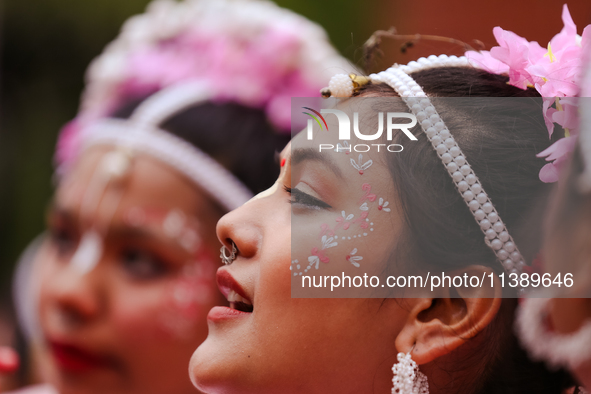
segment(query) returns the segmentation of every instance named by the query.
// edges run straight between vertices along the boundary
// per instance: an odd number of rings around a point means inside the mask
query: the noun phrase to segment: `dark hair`
[[[534,89],[523,90],[507,84],[509,78],[468,67],[443,67],[414,72],[412,76],[428,95],[457,142],[525,258],[530,262],[539,249],[540,225],[532,225],[529,213],[532,207],[544,202],[550,189],[540,181],[538,174],[545,161],[535,156],[551,144],[542,114],[542,100]],[[392,142],[403,145],[405,154],[391,155],[388,164],[404,217],[404,228],[402,238],[398,243],[401,247],[394,253],[406,257],[395,261],[413,261],[403,267],[387,267],[392,270],[436,267],[444,272],[475,264],[487,265],[500,273],[503,269],[492,250],[485,244],[483,234],[428,139],[419,136],[425,134],[419,125],[412,130],[418,141],[410,141],[401,133],[397,134]],[[515,299],[504,299],[501,308],[494,321],[481,334],[491,339],[484,342],[484,349],[465,363],[486,360],[486,368],[467,392],[475,391],[482,394],[511,393],[559,393],[572,382],[564,372],[549,373],[541,363],[531,363],[512,331],[513,315],[517,304]],[[384,84],[368,84],[358,92],[357,96],[397,96],[393,89]],[[518,99],[492,99],[495,97],[510,97]]]
[[[274,183],[279,173],[279,167],[275,162],[275,155],[289,142],[291,134],[277,131],[268,121],[265,112],[261,109],[248,107],[232,102],[217,103],[213,102],[207,102],[189,108],[167,119],[160,127],[165,130],[197,147],[217,161],[233,174],[248,188],[255,194],[267,189]],[[135,100],[122,107],[112,115],[118,118],[128,118],[143,100]]]

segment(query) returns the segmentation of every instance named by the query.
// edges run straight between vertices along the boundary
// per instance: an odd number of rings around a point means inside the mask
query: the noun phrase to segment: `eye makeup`
[[[291,188],[284,185],[284,189],[291,197],[289,201],[291,205],[298,205],[306,207],[312,209],[331,209],[332,206],[321,200],[311,195],[304,192],[297,188]]]

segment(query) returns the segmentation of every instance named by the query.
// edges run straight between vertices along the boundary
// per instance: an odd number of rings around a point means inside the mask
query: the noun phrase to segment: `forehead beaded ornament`
[[[389,84],[407,105],[418,121],[474,217],[485,237],[485,242],[494,252],[497,258],[508,273],[520,273],[526,265],[523,258],[494,206],[467,160],[459,146],[423,90],[409,74],[417,71],[440,67],[471,67],[468,58],[444,55],[436,56],[432,55],[427,58],[421,58],[406,65],[395,65],[382,72],[361,78],[353,74],[348,76],[343,74],[335,75],[331,80],[328,88],[322,90],[323,97],[351,97],[356,87],[369,81]]]

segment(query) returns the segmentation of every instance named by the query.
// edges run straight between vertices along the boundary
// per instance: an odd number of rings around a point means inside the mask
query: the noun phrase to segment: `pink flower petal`
[[[562,158],[570,154],[574,149],[576,142],[577,138],[573,136],[563,138],[557,141],[549,147],[537,155],[537,157],[545,157],[546,161],[554,161]]]
[[[508,65],[492,57],[489,51],[483,51],[479,52],[473,51],[469,51],[464,54],[470,61],[473,66],[487,71],[494,74],[503,74],[508,73],[509,69]]]
[[[539,173],[539,178],[542,182],[547,183],[553,183],[558,181],[559,177],[559,169],[555,167],[554,163],[549,163],[542,167],[542,168]]]
[[[552,117],[553,113],[557,111],[555,108],[551,108],[555,101],[554,97],[543,97],[543,114],[545,123],[549,133],[549,137],[551,138],[554,131],[554,122],[552,121]],[[536,89],[538,88],[536,85]]]

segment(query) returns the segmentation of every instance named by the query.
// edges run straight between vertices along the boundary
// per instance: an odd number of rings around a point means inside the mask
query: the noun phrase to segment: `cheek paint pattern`
[[[361,198],[360,203],[362,203],[365,201],[374,202],[377,198],[376,194],[372,194],[371,191],[371,185],[370,185],[366,183],[362,185],[362,189],[365,193],[363,197]]]
[[[389,202],[384,200],[383,198],[379,198],[378,206],[378,210],[386,212],[390,212],[391,210],[392,209],[386,207],[389,205]]]
[[[357,247],[356,249],[355,247],[346,257],[345,259],[350,262],[351,262],[352,265],[359,268],[360,266],[361,265],[357,262],[363,259],[363,257],[361,256],[356,255],[358,251]]]
[[[354,218],[353,214],[346,215],[345,211],[341,211],[341,216],[339,216],[335,219],[337,223],[337,224],[334,229],[335,232],[341,225],[344,230],[348,230],[351,224],[350,221]]]
[[[371,193],[372,186],[366,183],[361,186],[363,194],[359,208],[360,214],[356,219],[354,214],[348,214],[344,211],[335,219],[336,225],[331,229],[329,225],[325,223],[320,224],[320,233],[319,235],[321,246],[312,248],[311,252],[307,259],[309,264],[304,269],[298,259],[292,260],[290,268],[294,276],[300,276],[307,272],[313,268],[320,269],[320,262],[329,263],[330,259],[325,253],[326,249],[337,247],[339,246],[339,239],[342,241],[356,240],[371,235],[374,230],[374,223],[369,220],[370,211],[390,212],[389,203],[382,198],[377,201],[377,196]],[[356,247],[343,257],[354,266],[360,268],[360,262],[363,258]]]
[[[359,217],[352,222],[354,224],[359,224],[360,228],[364,229],[368,228],[368,224],[366,221],[367,218],[369,214],[369,212],[365,211],[366,212],[362,212]]]
[[[194,254],[200,249],[202,242],[200,236],[198,235],[199,223],[196,219],[187,217],[185,213],[180,210],[176,209],[168,211],[157,209],[151,209],[135,207],[130,209],[124,217],[126,224],[136,228],[143,227],[154,226],[162,230],[163,234],[169,238],[173,239],[179,243],[181,247],[189,253]]]
[[[187,338],[193,336],[196,325],[202,322],[204,313],[210,308],[215,296],[215,278],[216,264],[208,253],[200,253],[199,257],[193,262],[187,263],[178,279],[168,287],[164,301],[164,307],[160,314],[160,322],[162,330],[171,336],[179,338]]]
[[[340,153],[344,152],[344,153],[348,155],[351,151],[351,147],[348,141],[342,141],[342,145],[341,143],[337,143],[337,147],[335,148],[335,152]]]
[[[321,262],[325,263],[329,263],[330,259],[326,256],[323,250],[318,250],[318,248],[313,248],[311,251],[311,256],[308,257],[308,260],[309,264],[305,270],[304,268],[304,272],[306,272],[314,266],[317,270],[319,267],[319,263]]]
[[[329,237],[325,235],[321,237],[322,245],[322,250],[334,247],[338,245],[338,242],[336,242],[334,237]]]
[[[334,231],[332,230],[328,224],[324,223],[325,224],[321,224],[321,229],[319,237],[321,237],[324,235],[331,237],[335,235]]]
[[[358,171],[360,175],[363,175],[365,170],[367,170],[374,163],[371,159],[365,162],[363,162],[363,155],[359,153],[358,159],[356,162],[354,159],[350,159],[350,161],[353,167]]]

